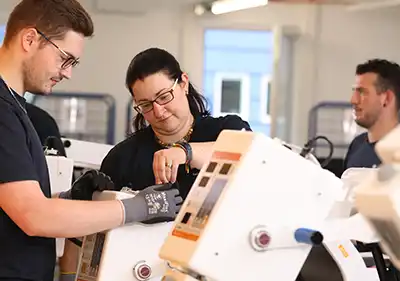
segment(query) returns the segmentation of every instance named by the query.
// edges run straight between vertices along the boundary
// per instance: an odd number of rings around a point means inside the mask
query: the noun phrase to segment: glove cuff
[[[134,196],[136,197],[119,200],[122,204],[124,211],[124,224],[128,224],[137,222],[141,222],[147,218],[147,212],[148,208],[146,202],[142,198],[138,197]]]
[[[61,273],[59,277],[59,281],[75,281],[76,274],[74,273]]]
[[[122,201],[122,200],[117,199],[117,200],[120,204],[120,206],[122,210],[122,221],[121,226],[125,225],[126,223],[126,210],[124,205]]]
[[[72,199],[71,188],[70,190],[62,192],[59,194],[58,198],[63,199]]]

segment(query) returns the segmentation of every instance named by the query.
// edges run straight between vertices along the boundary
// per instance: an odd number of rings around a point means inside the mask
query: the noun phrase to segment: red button
[[[257,241],[259,245],[263,247],[267,246],[270,242],[270,237],[267,233],[263,232],[264,233],[261,233],[258,237]]]
[[[151,270],[149,266],[145,265],[141,265],[138,269],[138,273],[139,277],[145,279],[149,278],[151,274]]]

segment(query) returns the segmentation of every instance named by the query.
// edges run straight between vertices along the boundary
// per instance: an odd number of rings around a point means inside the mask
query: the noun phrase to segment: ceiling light
[[[214,14],[220,14],[227,13],[240,10],[252,8],[264,6],[268,4],[268,0],[220,0],[213,2],[211,6],[211,12]]]
[[[195,4],[194,13],[199,16],[203,15],[206,11],[206,9],[203,4],[197,4],[196,6]]]

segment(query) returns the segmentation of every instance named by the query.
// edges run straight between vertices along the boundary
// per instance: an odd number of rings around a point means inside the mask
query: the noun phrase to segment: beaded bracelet
[[[183,142],[173,143],[173,147],[178,147],[184,150],[185,154],[186,154],[185,169],[188,174],[190,170],[190,163],[192,160],[192,149],[189,143]]]

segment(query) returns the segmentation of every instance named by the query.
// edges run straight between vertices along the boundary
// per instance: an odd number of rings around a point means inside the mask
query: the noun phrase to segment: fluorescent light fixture
[[[348,7],[347,10],[350,11],[363,11],[380,9],[393,7],[398,6],[400,5],[400,0],[376,0],[378,1],[367,2],[358,4],[354,4]]]
[[[214,14],[220,14],[227,13],[240,10],[252,8],[264,6],[268,4],[268,0],[220,0],[213,2],[211,5],[211,12]]]

